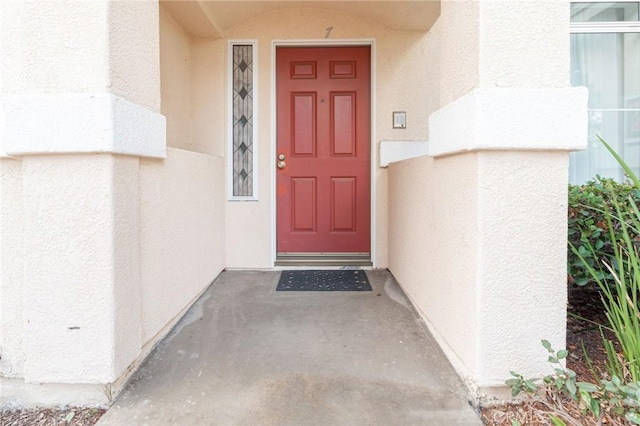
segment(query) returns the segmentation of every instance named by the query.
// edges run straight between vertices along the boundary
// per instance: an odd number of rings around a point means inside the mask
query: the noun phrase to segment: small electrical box
[[[405,129],[406,127],[406,112],[404,111],[394,111],[393,114],[393,128],[396,129]]]

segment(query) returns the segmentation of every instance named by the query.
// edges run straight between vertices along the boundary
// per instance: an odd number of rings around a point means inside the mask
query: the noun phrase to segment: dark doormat
[[[372,291],[368,278],[365,271],[359,270],[294,270],[282,272],[276,291]]]

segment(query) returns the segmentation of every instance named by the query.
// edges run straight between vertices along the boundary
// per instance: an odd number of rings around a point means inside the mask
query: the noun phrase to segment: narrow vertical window
[[[232,118],[231,141],[231,150],[230,154],[232,174],[231,178],[232,182],[231,199],[256,199],[255,185],[257,172],[255,168],[256,152],[254,133],[255,126],[254,65],[254,44],[237,44],[231,43],[231,62],[232,66],[231,75],[231,114]]]

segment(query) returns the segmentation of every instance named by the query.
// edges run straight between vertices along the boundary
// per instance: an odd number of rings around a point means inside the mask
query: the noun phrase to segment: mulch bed
[[[51,409],[47,408],[45,409],[33,409],[0,411],[0,425],[9,426],[90,426],[96,423],[106,410],[95,408],[79,408]]]
[[[584,354],[585,350],[594,368],[598,373],[606,373],[606,353],[603,347],[601,332],[596,324],[606,324],[606,318],[602,304],[600,292],[594,289],[580,288],[570,288],[567,321],[567,348],[570,354],[567,360],[567,367],[575,371],[578,381],[595,382],[595,379],[587,362]],[[512,426],[512,419],[523,425],[554,425],[549,418],[551,410],[544,402],[531,401],[520,404],[511,404],[503,406],[481,408],[481,417],[484,425],[501,426]],[[567,424],[584,425],[594,425],[598,424],[592,419],[581,415],[579,407],[567,397],[563,402],[564,407],[572,419],[564,419]],[[603,424],[608,425],[624,425],[629,424],[623,419],[615,418],[613,419],[604,419]],[[611,333],[605,332],[606,337],[613,340]],[[541,357],[545,354],[544,349],[541,345]],[[571,314],[585,319],[577,318]]]

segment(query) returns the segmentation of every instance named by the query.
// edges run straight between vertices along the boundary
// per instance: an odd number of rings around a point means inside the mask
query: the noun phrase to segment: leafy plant
[[[602,260],[612,265],[616,265],[615,252],[615,242],[623,237],[621,221],[614,220],[609,224],[606,219],[606,212],[615,212],[615,203],[625,204],[630,196],[636,203],[640,203],[640,189],[630,182],[618,183],[613,180],[597,176],[583,185],[569,185],[568,232],[568,274],[577,286],[593,285],[597,284],[589,268],[593,269],[600,280],[609,280],[613,278],[609,270],[603,267]],[[640,233],[636,227],[628,227],[631,237],[636,238]],[[612,230],[616,239],[611,239],[610,234]],[[578,250],[578,255],[573,251],[572,246]],[[632,225],[628,219],[626,225]]]
[[[638,236],[640,228],[640,214],[639,203],[630,193],[625,200],[619,200],[612,196],[612,207],[605,206],[604,216],[613,250],[613,258],[601,259],[601,263],[608,272],[604,277],[577,248],[572,246],[573,252],[583,261],[588,272],[603,292],[603,301],[608,322],[622,351],[622,357],[617,356],[614,343],[603,336],[604,345],[607,352],[607,366],[610,374],[625,378],[629,376],[632,381],[640,381],[640,309],[638,305],[640,293],[640,240]],[[604,140],[600,139],[604,145],[623,167],[636,190],[640,192],[640,180],[612,148]],[[591,247],[591,254],[595,256],[595,248]],[[614,191],[610,185],[609,191],[612,195]]]
[[[538,400],[553,408],[555,415],[551,415],[550,419],[554,425],[566,425],[566,421],[574,420],[565,408],[562,399],[563,395],[573,401],[582,409],[582,414],[591,416],[600,423],[605,413],[611,413],[623,417],[633,424],[640,425],[640,382],[632,381],[625,383],[618,375],[613,375],[611,380],[599,379],[594,383],[585,382],[576,380],[576,372],[564,366],[562,362],[569,354],[566,350],[555,351],[547,340],[542,340],[543,345],[549,353],[548,361],[553,366],[553,373],[540,378],[526,379],[522,374],[511,371],[512,378],[504,382],[510,387],[514,397],[524,392],[530,396],[543,395]]]

